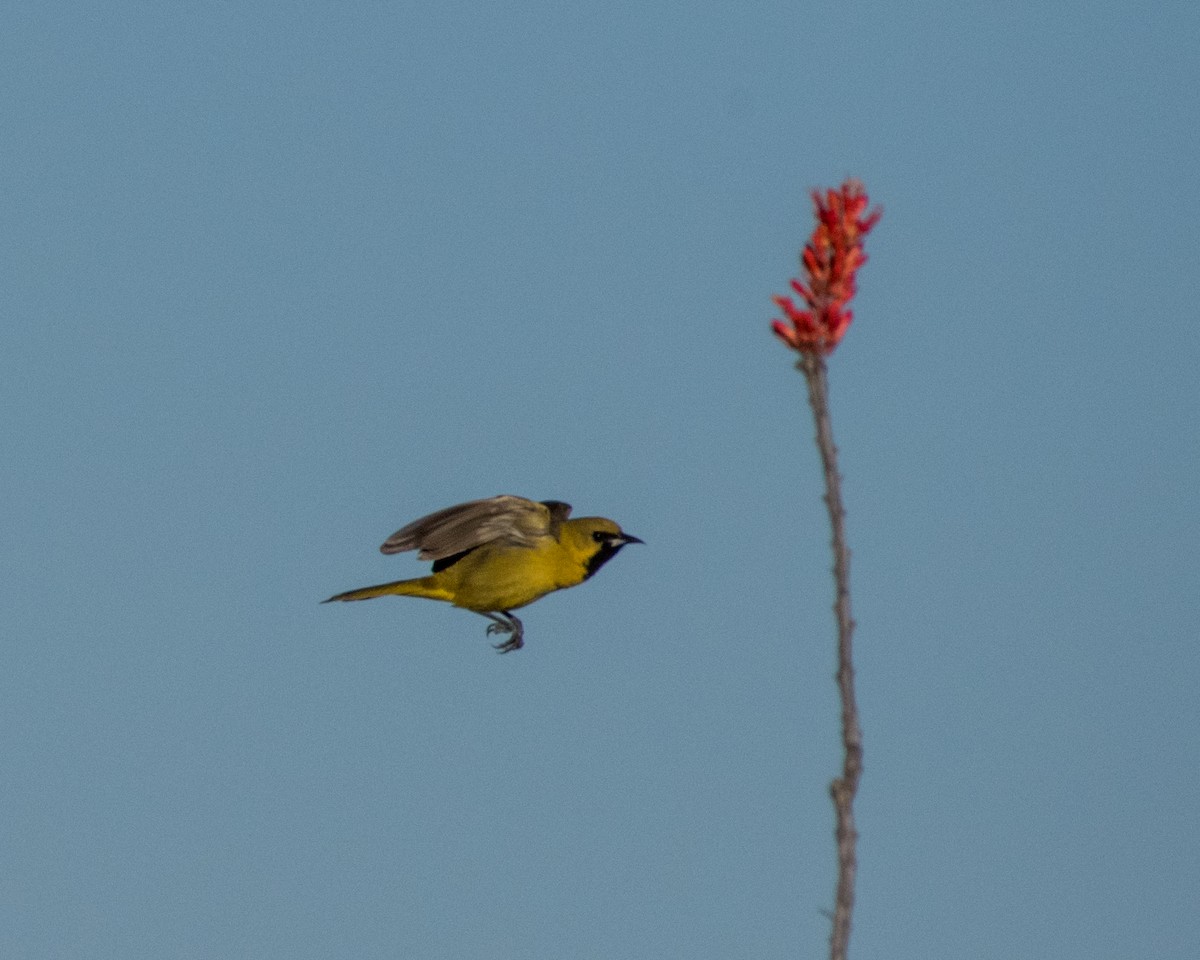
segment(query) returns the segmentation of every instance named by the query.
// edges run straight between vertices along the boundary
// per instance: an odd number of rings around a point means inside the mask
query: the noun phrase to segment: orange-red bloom
[[[791,324],[778,320],[773,322],[773,330],[788,346],[800,352],[828,355],[840,341],[853,319],[853,313],[846,307],[856,293],[856,272],[867,260],[862,243],[864,237],[877,223],[882,213],[880,208],[865,214],[869,200],[862,182],[850,179],[839,188],[812,192],[817,225],[801,256],[801,263],[807,283],[794,279],[791,286],[808,307],[804,310],[789,297],[777,296],[772,298]]]

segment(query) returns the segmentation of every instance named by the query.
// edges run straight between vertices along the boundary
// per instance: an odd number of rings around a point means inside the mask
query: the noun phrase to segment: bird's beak
[[[635,543],[640,544],[644,544],[644,541],[635,536],[624,533],[622,533],[620,537],[622,544]]]

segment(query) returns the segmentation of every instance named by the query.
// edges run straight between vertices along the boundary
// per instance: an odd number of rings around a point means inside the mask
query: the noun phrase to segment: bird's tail
[[[452,599],[451,594],[443,588],[436,585],[434,576],[398,581],[353,590],[333,596],[322,602],[326,603],[336,601],[358,601],[387,595],[412,596],[448,601]]]

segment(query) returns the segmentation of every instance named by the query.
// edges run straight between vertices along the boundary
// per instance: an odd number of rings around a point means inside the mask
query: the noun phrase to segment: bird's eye
[[[606,541],[609,535],[603,531],[594,531],[591,538],[597,543],[602,543]]]

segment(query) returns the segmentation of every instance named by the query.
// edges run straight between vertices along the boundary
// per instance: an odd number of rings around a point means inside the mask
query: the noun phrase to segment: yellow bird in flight
[[[358,589],[335,595],[322,602],[363,600],[386,595],[411,596],[440,600],[480,614],[493,621],[486,633],[510,635],[494,647],[503,654],[523,647],[523,624],[512,612],[554,591],[578,585],[590,577],[625,545],[644,541],[623,532],[617,523],[604,517],[569,518],[572,506],[560,501],[534,501],[517,496],[503,495],[448,507],[410,523],[388,538],[380,548],[385,555],[417,549],[419,560],[433,560],[431,575]]]

